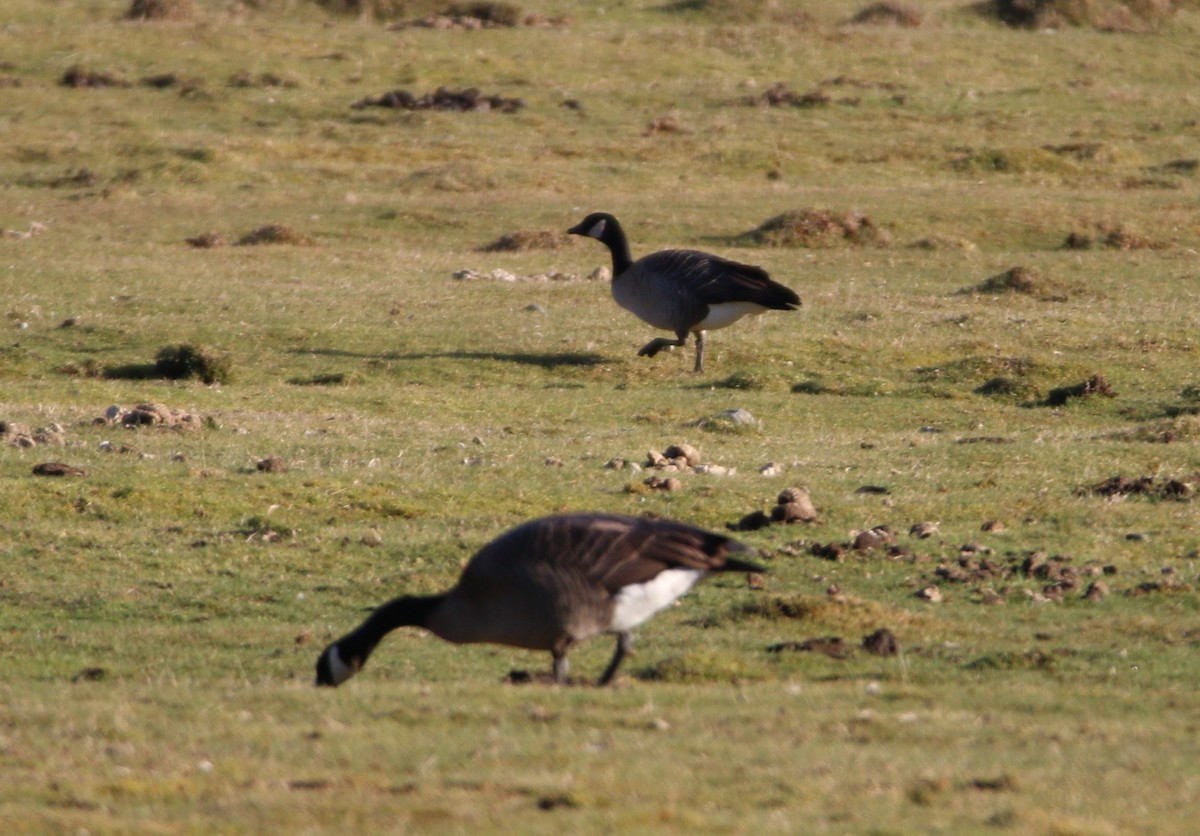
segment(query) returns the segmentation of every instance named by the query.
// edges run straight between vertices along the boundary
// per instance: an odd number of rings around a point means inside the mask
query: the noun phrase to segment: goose
[[[696,354],[694,372],[702,373],[706,331],[727,327],[747,315],[757,315],[769,309],[788,311],[801,307],[801,300],[794,291],[772,280],[763,268],[739,263],[700,251],[681,249],[662,250],[633,261],[625,234],[617,219],[609,213],[591,213],[567,233],[598,239],[610,249],[613,262],[611,290],[616,303],[653,327],[674,332],[677,339],[656,338],[641,348],[637,355],[653,357],[664,348],[684,346],[689,332],[695,335]]]
[[[763,572],[760,566],[734,556],[751,549],[723,535],[675,521],[596,513],[573,513],[533,519],[501,535],[473,555],[453,588],[442,594],[397,597],[377,608],[363,623],[325,648],[315,665],[317,686],[338,686],[360,671],[383,637],[399,627],[419,626],[454,644],[486,642],[551,652],[555,683],[567,682],[568,652],[580,642],[605,632],[616,634],[616,650],[598,684],[609,684],[632,646],[632,630],[680,597],[709,572]]]

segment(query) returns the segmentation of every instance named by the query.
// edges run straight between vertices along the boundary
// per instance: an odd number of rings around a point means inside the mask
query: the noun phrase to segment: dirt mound
[[[1147,249],[1156,250],[1168,249],[1172,246],[1169,242],[1153,239],[1123,224],[1113,225],[1099,223],[1069,233],[1064,242],[1064,247],[1071,250],[1104,249],[1127,251]]]
[[[393,90],[376,97],[367,97],[352,104],[352,109],[363,109],[369,107],[380,107],[407,110],[428,110],[458,112],[477,112],[498,111],[504,113],[514,113],[526,107],[524,101],[519,98],[508,99],[498,95],[484,95],[475,87],[456,90],[440,86],[436,91],[418,97],[404,89]]]
[[[827,210],[809,208],[780,214],[766,221],[760,226],[737,237],[736,242],[745,245],[809,248],[813,249],[843,246],[870,246],[887,247],[892,237],[863,213],[855,211],[839,215]]]
[[[567,234],[548,230],[536,230],[534,231],[519,231],[503,235],[494,241],[480,248],[480,252],[524,252],[534,250],[557,250],[573,241]]]
[[[1023,266],[1017,266],[991,277],[977,285],[964,289],[963,293],[997,295],[1010,293],[1030,296],[1045,301],[1065,301],[1068,297],[1065,289],[1062,285],[1047,278],[1035,268]]]
[[[126,19],[137,20],[186,20],[191,18],[194,10],[192,0],[134,0],[126,14]]]
[[[87,69],[79,65],[74,65],[67,70],[60,80],[60,85],[73,88],[131,87],[129,82],[109,72]]]
[[[888,26],[896,26],[910,28],[920,27],[923,22],[923,15],[920,10],[908,4],[886,1],[874,3],[864,8],[851,17],[847,23],[857,25]]]
[[[1200,480],[1200,473],[1195,473],[1188,477],[1163,479],[1152,476],[1130,477],[1117,475],[1089,487],[1076,491],[1076,495],[1086,495],[1090,494],[1112,498],[1121,498],[1133,495],[1141,495],[1158,499],[1186,500],[1195,496]]]
[[[249,246],[269,244],[281,244],[303,246],[312,245],[312,240],[290,227],[282,224],[270,224],[258,228],[242,237],[236,242],[236,246]],[[197,247],[201,244],[192,244]]]
[[[1151,31],[1171,19],[1187,0],[994,0],[979,7],[1014,28],[1043,29],[1063,28],[1067,26],[1086,27],[1113,32],[1144,32]]]

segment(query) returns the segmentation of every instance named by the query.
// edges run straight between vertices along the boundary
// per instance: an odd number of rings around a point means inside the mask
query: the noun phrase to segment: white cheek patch
[[[335,646],[329,649],[328,657],[330,673],[335,685],[340,685],[355,674],[356,670],[342,661],[338,648]]]
[[[625,631],[636,627],[679,598],[704,576],[704,570],[679,568],[665,570],[646,583],[625,586],[616,596],[613,619],[609,629],[613,631]]]
[[[587,236],[599,239],[602,237],[606,228],[606,219],[601,219],[588,231]]]

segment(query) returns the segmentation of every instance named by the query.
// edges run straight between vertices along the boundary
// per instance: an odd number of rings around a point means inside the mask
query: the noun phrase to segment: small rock
[[[818,516],[815,509],[810,502],[806,504],[796,503],[789,503],[777,505],[772,509],[771,521],[787,524],[814,522]]]
[[[1109,594],[1109,588],[1105,582],[1098,580],[1089,585],[1084,595],[1084,599],[1089,601],[1096,602],[1103,600]]]
[[[864,637],[862,641],[863,649],[872,654],[882,656],[892,656],[897,655],[899,648],[898,642],[894,634],[888,628],[881,628]]]
[[[256,468],[259,472],[270,473],[282,473],[288,471],[288,465],[283,459],[277,456],[272,456],[259,460],[256,464]]]
[[[377,529],[372,528],[365,533],[361,539],[363,545],[374,548],[383,544],[383,538],[381,532]]]
[[[939,588],[935,585],[931,585],[920,590],[916,593],[916,597],[930,603],[940,603],[943,599]]]
[[[676,491],[681,489],[682,485],[681,481],[673,477],[669,477],[665,478],[657,476],[651,476],[643,482],[653,490]]]
[[[605,469],[622,469],[626,467],[627,463],[625,459],[618,457],[614,457],[607,461],[604,466]]]
[[[768,462],[759,468],[758,472],[763,476],[768,478],[778,476],[784,472],[784,468],[774,462]]]
[[[736,469],[714,464],[702,464],[692,468],[693,472],[700,474],[719,476],[736,475]]]
[[[737,426],[751,426],[757,424],[757,419],[748,411],[742,408],[734,408],[725,410],[718,414],[718,418],[728,421]]]
[[[758,572],[747,573],[747,583],[749,588],[753,590],[761,590],[766,588],[766,577],[764,573]]]
[[[983,523],[981,527],[981,531],[992,533],[999,533],[1005,531],[1006,527],[1004,523],[998,520],[988,520]]]
[[[891,529],[884,525],[880,525],[869,530],[853,533],[852,549],[859,551],[867,551],[893,544],[895,539]]]
[[[919,522],[910,527],[910,535],[923,539],[930,538],[939,532],[938,524],[934,522]]]
[[[523,310],[527,312],[536,313],[547,313],[546,308],[539,304],[533,303],[527,305]]]
[[[671,445],[663,452],[663,456],[668,459],[675,459],[682,458],[686,460],[686,465],[693,467],[701,463],[701,455],[698,449],[689,444],[683,443]]]
[[[560,457],[554,456],[547,456],[544,461],[544,465],[550,467],[564,467],[564,462]]]

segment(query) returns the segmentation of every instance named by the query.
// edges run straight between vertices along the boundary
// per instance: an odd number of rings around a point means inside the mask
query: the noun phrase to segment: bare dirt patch
[[[540,250],[558,250],[573,243],[570,235],[550,230],[534,230],[513,232],[501,236],[497,239],[479,248],[480,252],[524,252]]]
[[[858,25],[881,26],[894,26],[908,28],[916,28],[921,26],[923,22],[923,15],[920,10],[908,4],[884,0],[867,6],[855,14],[848,20],[849,24]]]
[[[455,112],[489,112],[514,113],[526,107],[522,98],[506,98],[497,94],[487,95],[473,87],[456,90],[446,87],[440,87],[435,91],[418,96],[404,89],[393,90],[376,97],[367,97],[353,103],[351,109],[363,109],[369,107],[378,107],[411,111],[424,110]]]
[[[758,227],[737,236],[736,242],[748,245],[818,249],[845,246],[866,246],[887,247],[891,241],[891,235],[861,212],[835,213],[828,210],[807,208],[783,213],[769,219]]]
[[[282,224],[269,224],[253,230],[237,240],[235,246],[280,245],[307,246],[314,244],[311,239],[289,226]]]
[[[977,6],[985,14],[990,15],[1015,28],[1034,29],[1051,29],[1071,26],[1092,28],[1110,32],[1145,32],[1152,31],[1171,19],[1184,4],[1184,0],[993,0]]]
[[[1035,268],[1023,266],[1015,266],[1001,273],[988,278],[979,284],[964,289],[961,293],[994,295],[1013,294],[1029,296],[1044,301],[1065,301],[1070,297],[1066,286],[1047,277]]]
[[[194,11],[192,0],[134,0],[126,14],[126,18],[132,20],[153,21],[172,20],[177,21],[190,19]]]

